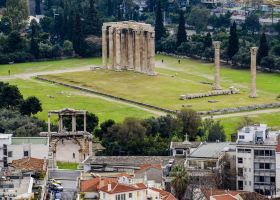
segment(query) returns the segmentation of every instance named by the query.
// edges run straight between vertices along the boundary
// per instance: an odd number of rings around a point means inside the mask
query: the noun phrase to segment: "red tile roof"
[[[125,173],[121,173],[114,176],[119,177],[123,177],[132,178],[133,176],[133,175]]]
[[[136,186],[131,185],[127,185],[119,183],[113,182],[115,183],[111,183],[111,188],[109,191],[109,184],[101,188],[100,187],[100,191],[102,191],[106,193],[113,194],[128,192],[140,190],[146,189],[146,185],[144,188],[143,185],[136,184],[138,185],[134,185]]]
[[[277,140],[276,152],[280,152],[280,135],[278,135]]]
[[[229,194],[224,194],[222,195],[215,195],[212,197],[216,200],[237,200],[237,198]]]
[[[229,194],[233,196],[237,196],[236,195],[244,192],[240,191],[233,191],[229,190],[213,189],[203,189],[201,190],[204,195],[205,196],[207,200],[210,200],[210,196],[223,195]]]
[[[23,170],[40,171],[46,171],[46,167],[47,167],[44,159],[40,159],[29,157],[25,158],[24,158],[17,160],[13,160],[11,164],[11,168],[12,167]]]
[[[163,199],[161,200],[177,200],[172,194],[166,191],[155,188],[151,188],[152,190],[158,192],[159,193],[161,198]]]
[[[80,191],[83,192],[98,192],[99,189],[107,185],[109,184],[107,183],[117,182],[117,179],[113,178],[103,178],[97,177],[99,178],[95,178],[88,180],[81,180],[80,183]]]
[[[142,165],[138,166],[140,167],[140,169],[135,171],[135,173],[140,173],[145,171],[151,168],[153,168],[157,169],[162,170],[162,168],[160,164],[144,164],[146,165]]]

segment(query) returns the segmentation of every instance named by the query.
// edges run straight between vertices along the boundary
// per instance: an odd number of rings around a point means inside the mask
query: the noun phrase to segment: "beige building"
[[[143,184],[142,183],[133,185],[127,185],[119,183],[109,183],[109,184],[101,188],[100,189],[100,200],[147,200],[147,187]]]

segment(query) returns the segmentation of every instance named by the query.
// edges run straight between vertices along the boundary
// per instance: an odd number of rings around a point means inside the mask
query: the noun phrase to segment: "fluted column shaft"
[[[135,34],[135,53],[134,51],[135,55],[135,71],[140,72],[141,72],[141,63],[140,61],[141,57],[140,50],[141,52],[140,45],[140,37],[141,31],[136,31]]]
[[[131,31],[128,31],[128,68],[129,70],[133,70],[134,68],[133,53],[133,35]]]
[[[256,47],[252,47],[250,51],[251,51],[251,79],[250,96],[251,98],[255,98],[257,97],[256,84],[256,62],[257,52],[258,48]]]
[[[107,69],[107,27],[105,26],[106,27],[102,27],[102,63],[103,67]]]
[[[121,35],[121,31],[118,29],[116,29],[115,42],[116,48],[115,46],[116,64],[115,70],[120,71],[121,69],[121,37],[120,39]]]
[[[114,30],[111,26],[109,29],[109,60],[108,69],[111,70],[114,68],[114,58],[115,60],[114,51]]]
[[[221,90],[220,81],[220,48],[221,42],[219,41],[214,41],[213,43],[215,54],[214,58],[215,62],[215,66],[214,81],[213,89],[216,90]]]
[[[150,35],[150,52],[149,57],[150,55],[149,62],[149,75],[156,75],[155,68],[155,32],[151,32]]]

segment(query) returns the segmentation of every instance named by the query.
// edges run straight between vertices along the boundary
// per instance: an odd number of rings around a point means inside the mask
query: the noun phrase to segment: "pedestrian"
[[[181,62],[179,58],[178,62],[180,65]]]
[[[162,64],[164,62],[163,58],[162,60]]]
[[[10,76],[10,68],[8,71],[8,75]]]

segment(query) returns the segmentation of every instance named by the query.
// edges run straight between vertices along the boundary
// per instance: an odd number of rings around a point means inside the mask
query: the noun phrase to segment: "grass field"
[[[90,58],[86,59],[70,59],[53,61],[35,62],[24,63],[9,65],[0,65],[0,76],[7,76],[10,69],[11,75],[16,74],[27,73],[31,73],[44,71],[55,70],[60,70],[64,69],[80,67],[94,65],[100,65],[101,63],[101,59],[99,58]]]
[[[42,103],[43,108],[43,112],[38,113],[37,116],[41,119],[47,120],[47,112],[50,110],[55,110],[65,108],[82,109],[87,110],[96,114],[99,118],[101,122],[108,119],[112,119],[118,122],[122,121],[126,117],[134,117],[143,118],[147,117],[152,116],[152,114],[137,108],[132,107],[127,105],[112,101],[106,100],[92,96],[87,96],[87,94],[61,86],[56,85],[38,81],[36,80],[9,80],[10,84],[17,85],[25,98],[29,96],[35,96],[39,98]]]
[[[57,165],[57,167],[60,169],[75,170],[77,170],[78,164],[79,163],[64,162],[59,162],[58,160]]]
[[[137,73],[127,71],[125,72],[119,72],[100,70],[88,72],[88,71],[51,75],[46,75],[47,78],[85,87],[117,96],[166,108],[177,110],[182,108],[182,105],[189,105],[196,110],[207,110],[249,105],[263,103],[269,103],[278,101],[276,97],[280,94],[280,74],[271,74],[259,73],[257,78],[258,92],[258,98],[253,99],[249,98],[250,71],[246,70],[237,70],[226,68],[222,68],[221,73],[223,88],[228,88],[234,86],[240,89],[241,93],[237,95],[212,97],[182,101],[178,99],[181,94],[200,93],[211,91],[211,85],[204,83],[209,83],[213,82],[213,64],[209,63],[203,63],[193,60],[183,60],[178,64],[177,59],[164,56],[158,56],[157,59],[164,59],[164,63],[157,66],[158,76],[152,77]],[[217,100],[217,103],[208,103],[208,100]]]

